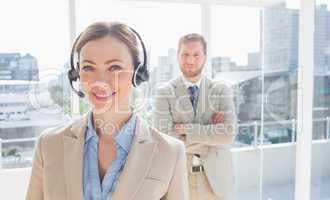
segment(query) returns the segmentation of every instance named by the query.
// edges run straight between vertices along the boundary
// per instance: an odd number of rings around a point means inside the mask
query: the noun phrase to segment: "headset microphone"
[[[80,98],[84,98],[85,96],[85,94],[81,91],[75,91]]]

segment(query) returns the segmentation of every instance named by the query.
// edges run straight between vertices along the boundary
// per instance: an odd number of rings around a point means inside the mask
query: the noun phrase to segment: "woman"
[[[69,73],[70,83],[79,79],[83,92],[75,90],[80,97],[86,96],[92,108],[89,113],[67,125],[50,129],[41,134],[36,147],[31,176],[26,199],[31,200],[47,199],[56,200],[146,200],[166,199],[171,200],[187,200],[188,188],[184,145],[180,142],[142,124],[139,118],[130,108],[130,97],[132,88],[148,78],[148,72],[146,66],[146,52],[140,36],[131,28],[121,23],[111,23],[99,22],[91,25],[78,37],[72,49],[71,66]],[[144,60],[140,62],[139,47],[139,42],[142,47]],[[74,57],[78,58],[77,67],[74,66]]]

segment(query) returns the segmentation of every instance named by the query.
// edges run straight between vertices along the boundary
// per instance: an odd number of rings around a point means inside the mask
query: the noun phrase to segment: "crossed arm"
[[[215,111],[212,115],[211,119],[209,120],[209,124],[191,123],[174,123],[173,120],[171,107],[169,99],[172,98],[176,98],[169,91],[163,89],[158,91],[155,100],[155,108],[153,118],[153,122],[154,127],[158,129],[162,132],[183,140],[189,152],[189,148],[199,144],[211,146],[231,144],[234,140],[236,120],[234,112],[234,107],[231,90],[227,87],[223,87],[219,96],[220,110]]]

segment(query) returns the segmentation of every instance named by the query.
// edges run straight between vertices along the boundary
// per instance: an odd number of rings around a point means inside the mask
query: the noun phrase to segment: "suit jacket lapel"
[[[137,121],[135,135],[133,141],[132,148],[129,153],[122,173],[119,178],[117,187],[116,187],[112,197],[113,200],[132,200],[138,191],[142,184],[151,166],[154,154],[156,150],[157,144],[151,137],[148,128],[143,126],[141,121],[137,117]]]
[[[83,117],[74,122],[71,128],[68,132],[64,134],[64,165],[67,193],[67,199],[83,199],[83,154],[84,144],[85,132],[87,124],[87,115],[84,115]]]
[[[199,90],[197,106],[196,113],[196,118],[200,120],[203,115],[205,113],[208,100],[209,90],[210,84],[210,80],[206,77],[205,77],[201,80],[201,84]]]
[[[185,115],[183,116],[187,119],[188,117],[188,121],[192,121],[194,118],[194,111],[191,103],[189,94],[185,85],[180,76],[175,81],[174,83],[176,99],[174,100],[176,101],[174,105],[179,107],[177,107],[177,108],[180,114]],[[180,105],[177,105],[178,104]]]

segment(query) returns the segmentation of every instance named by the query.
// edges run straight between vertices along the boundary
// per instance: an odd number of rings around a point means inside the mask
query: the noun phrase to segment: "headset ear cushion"
[[[141,64],[139,61],[136,65],[135,70],[133,75],[133,79],[132,81],[134,86],[138,86],[140,84],[145,81],[148,81],[149,79],[149,73],[145,65],[141,65]]]
[[[145,66],[141,66],[141,67],[138,72],[137,77],[138,78],[140,82],[147,81],[149,80],[149,73],[146,67]]]
[[[79,77],[79,75],[75,69],[70,69],[68,75],[70,80],[75,81],[77,81]]]

